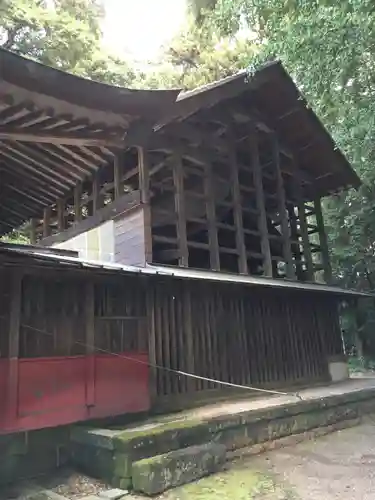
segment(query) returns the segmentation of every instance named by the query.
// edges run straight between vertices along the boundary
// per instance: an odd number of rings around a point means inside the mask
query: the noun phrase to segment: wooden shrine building
[[[61,424],[84,419],[145,410],[150,407],[223,392],[216,383],[177,375],[173,370],[237,384],[274,387],[329,381],[330,362],[343,354],[337,304],[344,298],[362,295],[331,286],[331,269],[320,199],[348,187],[359,187],[360,181],[279,62],[267,65],[251,76],[242,73],[191,92],[128,90],[84,80],[0,50],[0,234],[28,224],[32,246],[0,245],[0,433]],[[49,379],[54,387],[40,389]]]

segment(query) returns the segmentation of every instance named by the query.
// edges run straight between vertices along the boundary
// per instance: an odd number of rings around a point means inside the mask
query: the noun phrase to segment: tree
[[[104,14],[103,6],[99,0],[3,0],[0,4],[0,45],[9,50],[34,59],[47,65],[82,76],[105,82],[121,85],[131,85],[137,76],[133,68],[122,60],[104,51],[101,45],[102,34],[100,27],[100,23]]]

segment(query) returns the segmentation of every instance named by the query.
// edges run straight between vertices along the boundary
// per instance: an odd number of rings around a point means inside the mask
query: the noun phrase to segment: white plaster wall
[[[114,224],[113,220],[109,220],[98,226],[86,232],[72,238],[64,242],[53,245],[53,247],[64,249],[77,251],[80,258],[90,260],[95,260],[109,262],[114,262]]]

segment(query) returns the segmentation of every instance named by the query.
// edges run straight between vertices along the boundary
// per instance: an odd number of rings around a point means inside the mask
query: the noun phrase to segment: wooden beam
[[[272,138],[272,144],[273,156],[276,173],[277,195],[280,217],[282,234],[283,250],[283,255],[286,266],[286,277],[290,279],[295,279],[296,277],[293,262],[293,258],[291,248],[291,244],[290,231],[288,222],[286,201],[283,178],[280,166],[280,154],[277,136],[273,133]]]
[[[177,215],[177,221],[176,228],[179,253],[179,265],[184,266],[188,266],[188,262],[189,258],[187,240],[185,205],[185,199],[183,175],[183,165],[181,156],[176,152],[174,156],[173,170],[174,190],[175,208]]]
[[[113,163],[114,183],[114,194],[116,200],[123,192],[121,180],[122,164],[123,155],[122,155],[120,151],[119,153],[115,155]]]
[[[100,193],[100,189],[99,176],[97,172],[93,177],[92,180],[92,204],[93,216],[103,205],[103,200]]]
[[[152,230],[151,210],[150,201],[150,158],[147,149],[143,147],[137,147],[138,155],[139,186],[140,194],[140,201],[143,205],[144,227],[145,257],[145,263],[151,263],[153,259]]]
[[[0,126],[0,140],[6,140],[31,143],[43,143],[59,145],[84,146],[107,147],[122,148],[125,142],[121,139],[110,139],[105,135],[88,136],[81,134],[53,134],[52,131],[28,131],[21,128],[13,128],[5,126]]]
[[[74,220],[76,223],[81,221],[82,219],[81,201],[82,193],[82,187],[81,183],[77,183],[74,189]]]
[[[22,304],[22,276],[17,269],[13,269],[10,284],[11,296],[10,301],[9,324],[9,337],[8,341],[9,349],[9,367],[7,385],[6,409],[7,419],[10,422],[14,422],[17,417],[18,409],[18,377],[19,355],[21,316]]]
[[[261,238],[261,245],[263,260],[263,265],[264,275],[268,277],[272,277],[273,272],[271,254],[268,233],[267,216],[266,211],[262,177],[262,173],[259,158],[257,131],[253,130],[249,137],[250,143],[251,160],[253,168],[254,184],[256,191],[256,202],[259,213],[258,218],[258,225]]]
[[[206,163],[204,168],[205,172],[204,181],[204,188],[206,200],[206,211],[208,226],[209,243],[210,263],[211,270],[220,270],[220,260],[217,228],[216,223],[216,213],[214,193],[213,188],[214,182],[211,163]]]
[[[315,215],[316,217],[317,228],[319,236],[322,260],[323,267],[324,271],[324,279],[327,284],[330,284],[332,281],[332,269],[330,261],[328,245],[321,205],[321,200],[322,199],[318,198],[314,200]]]
[[[149,154],[147,150],[142,147],[138,147],[138,160],[139,182],[139,188],[141,195],[141,203],[149,203],[150,199],[150,169]]]
[[[241,274],[248,274],[248,268],[247,261],[245,240],[243,222],[243,218],[240,187],[239,178],[239,172],[237,160],[237,154],[235,141],[230,136],[228,143],[230,163],[232,182],[232,187],[233,209],[235,227],[236,241],[236,245],[238,253],[238,269]]]
[[[43,238],[50,236],[51,232],[50,222],[51,216],[51,207],[46,207],[43,212]]]
[[[56,204],[57,214],[57,228],[59,232],[63,231],[65,228],[65,200],[61,198],[59,199],[58,199]]]
[[[35,245],[36,243],[36,228],[37,222],[35,218],[31,218],[30,223],[29,232],[30,244]]]

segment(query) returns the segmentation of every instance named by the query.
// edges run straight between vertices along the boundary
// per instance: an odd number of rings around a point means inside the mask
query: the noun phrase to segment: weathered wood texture
[[[199,142],[199,135],[194,134],[194,128],[185,123],[181,131],[195,144],[190,147],[166,135],[154,139],[153,148],[165,150],[164,160],[160,161],[160,153],[150,152],[148,158],[150,165],[150,198],[152,218],[153,262],[279,278],[297,279],[301,281],[314,281],[316,272],[326,269],[325,276],[329,276],[329,260],[324,238],[324,226],[320,217],[319,222],[312,224],[316,209],[306,204],[311,200],[309,192],[310,186],[305,172],[300,169],[292,156],[286,153],[274,131],[265,132],[249,125],[241,142],[237,142],[229,128],[213,133],[210,141],[206,137]],[[319,240],[312,235],[319,232]],[[319,253],[323,259],[316,259]]]
[[[150,362],[159,367],[154,369],[150,389],[156,402],[168,399],[194,397],[206,391],[212,394],[226,389],[209,381],[192,379],[169,370],[176,370],[237,384],[274,387],[328,380],[327,357],[342,353],[342,347],[336,300],[323,295],[300,291],[291,292],[199,281],[185,281],[163,276],[151,278],[140,276],[104,277],[65,273],[57,275],[41,274],[27,275],[23,278],[18,348],[20,357],[36,357],[84,355],[93,343],[97,352],[149,351]],[[10,303],[13,295],[10,286],[12,270],[1,270],[2,296],[7,297],[1,310],[0,356],[9,357]],[[81,292],[92,279],[94,304]]]
[[[145,212],[144,205],[140,205],[128,213],[115,219],[114,222],[114,234],[115,256],[115,262],[128,265],[143,266],[146,264],[146,251],[145,228]]]

